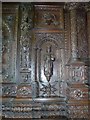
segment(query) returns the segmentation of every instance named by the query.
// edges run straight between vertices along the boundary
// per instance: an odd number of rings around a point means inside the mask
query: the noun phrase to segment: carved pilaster
[[[76,60],[77,58],[77,35],[76,22],[76,9],[72,9],[70,12],[71,26],[71,38],[72,52],[72,60]]]
[[[19,68],[19,79],[18,81],[19,85],[17,89],[17,96],[20,97],[28,97],[26,96],[30,97],[32,96],[31,89],[31,46],[32,48],[31,42],[32,38],[32,34],[31,30],[33,26],[32,19],[32,6],[29,2],[29,4],[25,3],[23,4],[21,4],[20,9],[20,19],[21,17],[20,21],[21,19],[20,23],[21,21],[20,30],[20,38],[18,50],[19,54],[18,52]]]

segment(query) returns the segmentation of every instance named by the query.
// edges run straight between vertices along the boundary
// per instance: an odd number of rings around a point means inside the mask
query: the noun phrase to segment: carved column
[[[71,57],[69,62],[75,62],[73,61],[77,60],[78,57],[77,52],[77,17],[76,13],[77,11],[78,3],[66,3],[66,6],[65,6],[68,11],[69,9],[70,17],[70,22],[71,26],[70,27],[71,31],[70,29],[71,35]]]
[[[72,57],[71,55],[72,59],[71,57],[72,61],[77,59],[77,32],[76,25],[77,27],[76,22],[76,9],[75,8],[71,10],[70,11],[71,26],[71,38],[72,52],[71,53]]]
[[[90,59],[90,7],[89,2],[86,8],[87,12],[87,30],[88,38],[89,48],[88,46],[89,50],[89,61]]]
[[[87,15],[87,32],[88,40],[88,44],[89,56],[88,55],[89,63],[89,74],[88,72],[89,76],[90,79],[90,8],[89,2],[86,7]],[[89,81],[89,86],[90,84],[90,80]]]
[[[78,46],[77,41],[78,43],[77,28],[77,7],[79,11],[80,8],[78,3],[72,3],[70,4],[69,5],[70,14],[71,28],[71,53],[72,51],[71,56],[68,66],[69,64],[69,74],[68,87],[67,92],[68,90],[67,98],[68,96],[68,108],[69,118],[75,118],[79,119],[84,118],[88,118],[88,86],[86,86],[86,83],[88,79],[87,71],[88,69],[86,68],[88,68],[82,60],[81,62],[78,58],[78,56],[77,49],[78,51]]]

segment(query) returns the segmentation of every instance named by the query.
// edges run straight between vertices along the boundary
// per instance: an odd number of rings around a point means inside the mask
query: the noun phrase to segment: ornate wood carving
[[[38,28],[48,28],[52,29],[53,28],[58,29],[56,28],[60,29],[63,29],[63,6],[57,6],[43,5],[35,5],[35,27]]]
[[[84,4],[72,3],[68,3],[69,7],[69,10],[64,10],[63,12],[64,6],[62,5],[36,5],[29,3],[23,3],[21,4],[17,3],[18,5],[15,9],[11,7],[7,8],[8,4],[3,7],[3,68],[3,79],[2,90],[3,98],[2,111],[3,109],[2,115],[6,118],[29,118],[34,119],[32,118],[47,119],[53,119],[60,118],[64,116],[68,118],[75,119],[73,118],[80,119],[78,118],[88,119],[88,66],[85,65],[83,58],[87,59],[88,57],[87,39],[87,35],[84,31],[86,23],[86,12],[85,14]],[[78,61],[78,55],[83,61]],[[73,63],[69,60],[76,60]],[[69,66],[64,66],[68,63]],[[18,7],[20,8],[18,13]],[[16,40],[18,35],[18,41]],[[83,5],[81,8],[80,5]],[[77,55],[78,49],[79,51]]]
[[[18,81],[20,85],[18,87],[17,92],[17,96],[24,97],[24,95],[28,97],[29,97],[33,96],[31,94],[31,87],[30,89],[31,83],[31,49],[32,45],[31,44],[32,36],[30,32],[33,26],[32,19],[32,13],[31,15],[32,10],[32,6],[33,5],[29,4],[25,3],[27,4],[23,4],[20,6],[21,18],[20,33],[20,38],[18,50],[19,52],[18,54],[20,57],[19,61],[20,60],[19,64],[20,66],[18,75],[19,77],[19,81]],[[25,84],[28,84],[26,83],[30,84],[30,86]],[[23,83],[23,88],[22,86]]]
[[[36,75],[37,75],[35,81],[36,79],[39,83],[40,88],[39,93],[40,96],[44,97],[47,96],[45,97],[59,96],[63,94],[64,93],[60,93],[63,92],[62,87],[60,89],[60,81],[62,85],[64,83],[62,82],[64,79],[64,74],[62,74],[64,70],[64,67],[63,58],[64,60],[63,51],[64,53],[63,48],[64,44],[63,43],[63,34],[57,33],[36,33],[35,36],[36,41],[35,48],[35,53],[36,51],[35,55],[35,57],[37,53],[37,57],[35,59],[35,63],[38,63],[36,64],[35,65],[35,69],[37,70]],[[55,54],[54,58],[55,60],[53,64],[53,72],[52,76],[48,81],[47,78],[44,72],[44,67],[43,67],[45,64],[44,60],[46,53],[47,46],[52,46],[52,51],[51,51],[54,56]],[[60,43],[61,46],[60,47],[58,43]],[[56,69],[57,73],[55,71]],[[49,55],[51,55],[50,53]],[[52,70],[51,71],[52,73]]]
[[[82,11],[81,9],[82,13],[81,15],[80,11],[81,10],[77,11],[77,26],[78,40],[78,54],[79,58],[81,58],[84,62],[86,60],[87,62],[88,56],[88,44],[87,35],[87,31],[84,30],[87,29],[86,26],[86,13],[83,9]]]

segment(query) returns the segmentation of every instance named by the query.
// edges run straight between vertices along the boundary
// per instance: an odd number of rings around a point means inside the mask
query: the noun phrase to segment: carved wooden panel
[[[35,67],[36,71],[36,76],[35,80],[39,82],[39,87],[40,85],[39,92],[39,96],[44,97],[49,97],[58,96],[59,98],[60,94],[62,97],[64,94],[62,89],[64,88],[60,87],[61,86],[63,85],[64,77],[64,73],[63,75],[64,69],[64,58],[63,54],[64,52],[63,48],[64,46],[64,42],[63,44],[64,37],[62,33],[61,34],[59,33],[36,33],[35,36],[36,43],[35,44],[35,63],[38,63],[34,65],[36,66]]]
[[[63,29],[63,6],[55,6],[51,5],[53,6],[47,5],[35,5],[35,27],[38,28],[51,28],[49,29],[55,28],[53,29],[57,28],[55,29],[59,28],[57,29]]]
[[[3,95],[2,110],[3,110],[2,114],[6,119],[9,118],[32,118],[47,119],[47,120],[59,118],[59,120],[63,116],[73,119],[83,118],[88,119],[88,66],[84,63],[88,60],[88,55],[87,32],[85,31],[86,27],[86,14],[83,7],[82,12],[79,4],[78,9],[72,12],[73,16],[71,17],[77,17],[77,21],[73,21],[70,17],[70,10],[64,10],[65,7],[64,4],[56,5],[41,5],[34,3],[17,3],[15,4],[12,3],[8,4],[3,4],[3,16],[2,31],[3,31],[2,35],[3,39],[2,43],[3,47],[2,52],[2,83],[2,97]],[[71,49],[73,47],[77,48],[75,39],[72,41],[71,33],[72,35],[71,27],[71,23],[75,22],[77,26],[73,34],[78,40],[78,48],[74,52],[78,50],[78,55],[82,61],[77,60],[71,63],[72,53]],[[71,6],[76,5],[77,7],[78,3],[71,3]],[[73,13],[77,12],[77,14],[74,14]],[[77,37],[76,34],[76,29],[77,31]]]

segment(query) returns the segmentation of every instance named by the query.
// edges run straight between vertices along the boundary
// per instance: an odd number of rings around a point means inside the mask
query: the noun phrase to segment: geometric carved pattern
[[[87,69],[88,67],[84,64],[85,63],[80,61],[76,61],[70,65],[69,68],[70,72],[69,70],[70,75],[69,79],[70,79],[68,82],[68,90],[69,94],[68,98],[69,98],[68,102],[69,104],[69,108],[68,113],[69,111],[69,117],[72,118],[88,118],[88,107],[87,109],[88,103],[88,86],[86,86],[87,81],[88,83],[88,78]],[[84,105],[83,106],[84,102],[82,104],[82,101],[86,101],[86,104]],[[76,104],[78,103],[79,105]],[[72,104],[73,102],[73,106]]]
[[[71,82],[78,83],[86,83],[88,79],[87,72],[87,66],[83,65],[81,66],[71,66],[70,69],[70,78]]]

